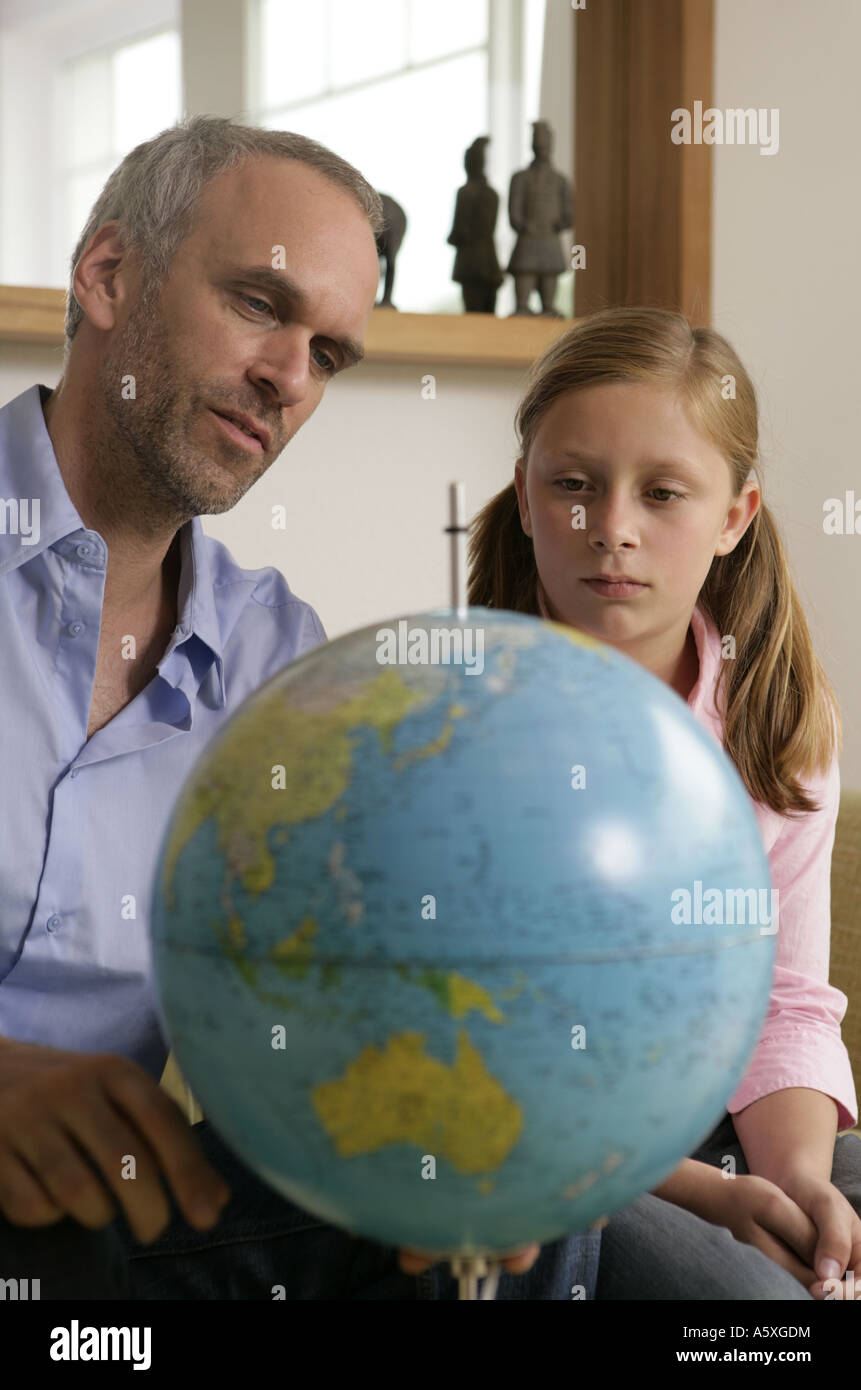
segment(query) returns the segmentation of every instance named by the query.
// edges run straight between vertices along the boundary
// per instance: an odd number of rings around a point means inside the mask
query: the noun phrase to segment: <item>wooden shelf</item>
[[[366,361],[412,363],[422,366],[449,365],[527,367],[552,342],[572,325],[573,320],[544,318],[540,316],[501,318],[485,314],[417,314],[379,308],[372,310],[366,337]],[[63,346],[65,294],[62,289],[0,285],[0,340]]]
[[[64,335],[65,294],[60,289],[13,286],[0,286],[0,341],[12,341],[47,344],[53,346],[62,346]]]
[[[373,309],[366,337],[366,360],[397,361],[422,365],[448,364],[452,365],[526,367],[572,324],[574,320],[544,318],[540,316],[502,318],[487,314],[417,314],[379,308]]]

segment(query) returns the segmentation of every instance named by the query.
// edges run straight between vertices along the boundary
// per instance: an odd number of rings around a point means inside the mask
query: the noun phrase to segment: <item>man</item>
[[[147,944],[151,882],[165,825],[184,777],[218,727],[253,688],[326,636],[317,616],[275,570],[243,571],[220,544],[205,537],[198,517],[233,507],[317,408],[329,378],[357,362],[378,282],[379,197],[350,164],[306,138],[198,116],[132,151],[108,180],[73,255],[63,378],[53,392],[35,385],[0,411],[0,486],[39,527],[0,535],[0,634],[7,659],[2,721],[4,880],[0,949],[0,1252],[17,1277],[41,1277],[42,1296],[263,1297],[278,1283],[289,1297],[453,1297],[439,1270],[414,1281],[399,1271],[424,1272],[430,1262],[349,1237],[302,1212],[256,1181],[203,1122],[192,1131],[158,1084],[167,1054],[154,1009]],[[525,1285],[504,1274],[499,1296],[567,1297],[569,1284],[594,1280],[598,1236],[546,1246]],[[509,1270],[528,1269],[539,1251],[532,1246]],[[123,1180],[123,1158],[136,1157],[136,1180]]]

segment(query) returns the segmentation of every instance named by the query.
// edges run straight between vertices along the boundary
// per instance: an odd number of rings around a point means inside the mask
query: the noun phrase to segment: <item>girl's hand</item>
[[[817,1281],[814,1259],[819,1250],[817,1226],[809,1213],[796,1198],[768,1179],[758,1175],[741,1174],[727,1179],[715,1171],[718,1181],[711,1179],[703,1185],[696,1204],[686,1202],[687,1207],[711,1223],[727,1227],[737,1240],[754,1246],[791,1273],[809,1292]]]
[[[843,1283],[842,1298],[861,1299],[861,1220],[847,1199],[831,1182],[820,1177],[798,1174],[787,1179],[784,1190],[809,1218],[815,1227],[817,1235],[811,1262],[815,1271],[815,1281],[807,1286],[813,1297],[822,1300],[827,1297],[836,1298],[838,1293],[835,1281],[842,1281],[851,1270],[854,1276],[853,1284]]]

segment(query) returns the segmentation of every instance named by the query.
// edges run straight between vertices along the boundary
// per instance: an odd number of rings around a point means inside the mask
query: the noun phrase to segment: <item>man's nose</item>
[[[268,387],[282,407],[300,405],[307,395],[311,384],[311,333],[292,324],[287,330],[268,340],[248,373],[251,380],[260,387]]]

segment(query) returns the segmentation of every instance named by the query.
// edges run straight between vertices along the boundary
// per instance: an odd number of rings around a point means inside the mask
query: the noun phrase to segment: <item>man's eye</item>
[[[266,312],[274,316],[274,312],[268,302],[258,297],[241,293],[240,298],[248,304],[255,313]],[[322,360],[320,365],[327,375],[332,376],[338,371],[337,363],[327,354],[318,349],[313,349]],[[254,308],[255,305],[261,305],[261,309]]]
[[[273,312],[270,305],[265,301],[257,297],[245,294],[241,294],[241,298],[247,303],[252,306],[255,304],[260,305],[271,314]],[[259,310],[255,310],[255,312],[260,312]]]
[[[329,375],[334,375],[337,370],[337,365],[332,359],[332,358],[318,349],[313,349],[323,358],[323,368],[327,373]]]

